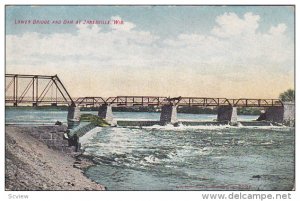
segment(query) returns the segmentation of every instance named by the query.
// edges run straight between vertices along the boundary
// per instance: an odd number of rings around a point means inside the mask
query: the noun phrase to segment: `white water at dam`
[[[151,127],[137,128],[100,128],[90,131],[88,138],[84,138],[81,142],[86,155],[93,156],[96,165],[87,170],[86,175],[92,179],[103,184],[110,190],[292,190],[294,182],[294,128],[270,126],[266,127],[242,127],[220,126],[184,126],[174,127],[170,125],[164,126],[155,125]]]

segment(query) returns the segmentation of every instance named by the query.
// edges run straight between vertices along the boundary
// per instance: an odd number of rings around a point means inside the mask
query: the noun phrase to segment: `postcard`
[[[5,5],[5,191],[220,191],[294,191],[295,181],[295,5],[94,5]],[[250,196],[237,194],[231,196]]]

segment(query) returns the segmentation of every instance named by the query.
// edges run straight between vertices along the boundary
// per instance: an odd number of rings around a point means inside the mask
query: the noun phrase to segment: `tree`
[[[294,102],[295,100],[295,91],[291,89],[288,89],[288,90],[284,92],[279,95],[279,99],[285,102]]]

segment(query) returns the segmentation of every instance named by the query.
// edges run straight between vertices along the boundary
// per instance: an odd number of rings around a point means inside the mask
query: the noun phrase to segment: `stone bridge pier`
[[[232,125],[236,125],[237,123],[237,108],[229,105],[227,106],[221,106],[218,108],[217,121],[222,122],[226,122],[231,124]]]
[[[70,129],[79,125],[80,123],[80,111],[79,107],[75,106],[77,105],[71,104],[73,105],[69,106],[68,111],[67,120],[68,124],[68,128]]]
[[[104,104],[106,105],[102,105],[99,107],[98,114],[99,117],[105,119],[106,122],[112,125],[115,125],[115,122],[113,116],[112,110],[112,106],[108,104]]]
[[[177,106],[171,105],[171,104],[169,105],[163,105],[161,109],[160,122],[163,125],[172,124],[174,125],[178,124],[177,113]]]
[[[294,126],[295,120],[295,104],[290,102],[284,102],[283,105],[283,107],[270,107],[266,109],[263,120],[269,121],[277,123],[282,123],[289,126]]]

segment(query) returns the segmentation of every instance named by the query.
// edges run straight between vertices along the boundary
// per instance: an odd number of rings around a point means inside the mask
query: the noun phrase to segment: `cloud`
[[[99,32],[101,29],[100,27],[95,24],[91,25],[87,24],[77,24],[76,26],[78,30],[77,30],[80,35],[88,35],[92,34],[93,35],[99,33]]]
[[[241,96],[260,97],[266,95],[272,98],[286,88],[293,86],[294,47],[293,41],[286,34],[287,26],[282,23],[272,26],[265,32],[259,31],[260,16],[250,13],[246,13],[241,17],[234,13],[225,13],[216,18],[214,27],[207,33],[190,33],[180,34],[174,37],[165,39],[148,31],[135,29],[136,25],[123,19],[119,16],[114,16],[110,19],[124,21],[124,25],[110,25],[109,30],[103,30],[97,25],[76,25],[77,33],[61,33],[47,34],[28,32],[22,35],[6,35],[6,69],[8,73],[60,74],[67,83],[72,83],[68,86],[73,96],[84,95],[105,95],[109,96],[126,94],[139,95],[143,94],[150,95],[172,95],[211,96],[210,93],[216,96],[237,97]],[[260,86],[260,91],[257,91],[257,86]]]
[[[212,29],[212,33],[216,35],[217,36],[226,38],[227,37],[232,37],[243,34],[249,35],[247,34],[254,34],[257,29],[259,25],[260,16],[252,14],[251,12],[244,14],[243,18],[239,18],[236,13],[226,13],[222,15],[217,17],[216,20],[217,25]]]
[[[273,26],[270,28],[269,33],[273,35],[278,35],[283,34],[286,30],[287,29],[286,25],[281,23],[282,24],[279,24],[276,26],[275,27]]]
[[[216,18],[216,26],[212,29],[211,34],[182,34],[172,39],[168,39],[163,42],[169,47],[164,49],[167,51],[172,51],[171,55],[178,54],[182,58],[179,63],[189,60],[190,63],[196,63],[194,64],[209,66],[212,72],[218,69],[220,69],[229,71],[234,69],[239,70],[254,68],[258,69],[263,68],[277,68],[274,66],[286,65],[290,65],[289,69],[293,69],[293,41],[288,38],[285,33],[286,27],[285,23],[270,27],[269,31],[265,33],[258,32],[259,23],[260,17],[251,13],[244,14],[243,18],[239,18],[235,13],[226,13]],[[221,66],[227,67],[225,69]]]

